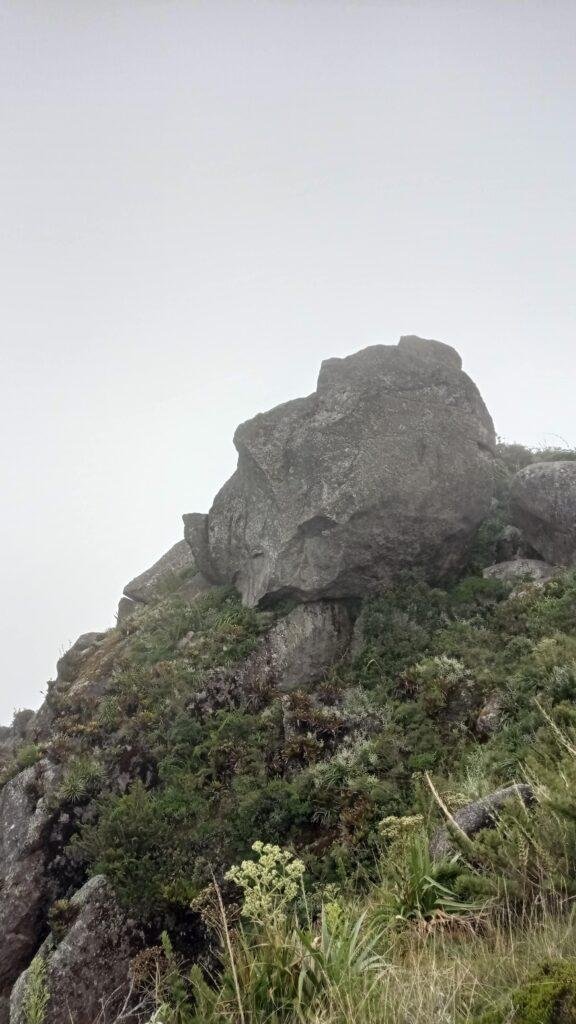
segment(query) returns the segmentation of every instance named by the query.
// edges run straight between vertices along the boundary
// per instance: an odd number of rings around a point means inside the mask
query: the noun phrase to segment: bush
[[[479,1018],[479,1024],[506,1024],[511,1020],[516,1024],[573,1024],[576,1020],[576,963],[559,961],[545,964],[532,979],[515,989],[502,1003],[501,1007],[488,1012]]]

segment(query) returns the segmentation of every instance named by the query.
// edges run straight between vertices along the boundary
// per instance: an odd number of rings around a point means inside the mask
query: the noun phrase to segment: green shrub
[[[576,1020],[576,963],[559,961],[545,964],[534,977],[517,988],[504,1000],[499,1008],[489,1011],[480,1017],[478,1024],[544,1024],[573,1024]]]

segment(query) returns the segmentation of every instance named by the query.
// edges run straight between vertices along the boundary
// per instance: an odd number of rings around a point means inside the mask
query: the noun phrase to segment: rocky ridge
[[[155,610],[174,598],[181,609],[229,584],[238,589],[247,608],[258,606],[256,636],[231,664],[213,665],[204,654],[202,631],[194,624],[177,639],[178,666],[190,666],[203,657],[207,667],[185,706],[189,719],[204,722],[230,706],[262,707],[270,693],[280,695],[286,744],[300,751],[310,746],[316,729],[325,750],[354,741],[356,714],[375,732],[381,719],[365,707],[344,714],[326,682],[335,666],[349,663],[363,648],[362,600],[391,586],[408,570],[432,584],[459,573],[469,562],[476,533],[490,515],[499,474],[494,427],[478,391],[462,370],[458,353],[441,343],[406,336],[398,346],[375,346],[346,359],[323,363],[316,393],[257,417],[237,430],[238,469],[216,498],[208,515],[185,515],[185,536],[149,569],[127,585],[118,610],[118,628],[110,633],[86,633],[62,658],[44,706],[35,714],[26,713],[0,735],[0,756],[8,774],[0,794],[0,912],[5,938],[0,957],[0,1024],[23,1024],[30,965],[37,955],[44,959],[49,997],[46,1024],[71,1016],[75,1024],[88,1024],[132,998],[129,962],[149,940],[144,930],[118,903],[108,881],[99,876],[85,882],[82,864],[68,852],[69,839],[98,813],[91,798],[103,783],[85,750],[102,748],[108,789],[122,794],[135,784],[154,789],[158,768],[133,735],[125,738],[121,723],[110,727],[115,745],[103,737],[100,712],[116,693],[116,682],[143,621],[153,630]],[[510,519],[499,528],[499,551],[512,557],[482,571],[495,586],[547,582],[576,558],[575,463],[558,462],[527,466],[511,482]],[[470,679],[462,677],[452,710],[448,701],[444,715],[477,716],[479,738],[497,731],[501,710],[499,694],[489,693],[484,708],[468,694]],[[65,719],[84,758],[81,798],[63,778],[70,750],[61,725]],[[470,831],[484,826],[508,794],[481,803]],[[56,936],[50,908],[66,903],[66,929]],[[236,644],[239,626],[227,627],[225,615],[219,623],[229,647]],[[165,668],[153,668],[161,685]]]

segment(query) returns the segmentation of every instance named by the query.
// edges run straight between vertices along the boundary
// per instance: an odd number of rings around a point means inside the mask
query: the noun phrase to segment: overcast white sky
[[[48,0],[0,0],[1,395],[0,402],[2,608],[0,644],[0,721],[9,721],[14,707],[36,706],[60,652],[83,631],[110,626],[122,586],[181,536],[181,512],[205,510],[236,462],[231,439],[235,424],[283,400],[312,391],[321,359],[415,332],[458,347],[503,436],[533,445],[576,440],[575,374],[576,368],[576,5],[573,0]]]

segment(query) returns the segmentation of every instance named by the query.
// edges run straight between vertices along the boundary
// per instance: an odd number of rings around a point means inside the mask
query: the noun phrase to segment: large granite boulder
[[[76,1024],[91,1024],[121,1020],[127,1023],[142,1019],[135,1006],[137,999],[132,999],[129,972],[130,960],[143,941],[119,907],[111,887],[103,876],[96,876],[88,881],[71,899],[68,914],[71,926],[59,942],[52,936],[45,941],[38,955],[43,961],[43,985],[48,999],[42,1024],[61,1024],[71,1020]],[[10,1024],[28,1024],[27,1007],[27,994],[33,981],[34,971],[32,966],[21,975],[13,989],[10,1001]]]
[[[527,467],[517,474],[513,480],[511,494],[513,518],[535,550],[550,563],[564,565],[576,565],[576,462],[569,461],[538,463]]]
[[[286,403],[239,426],[234,439],[239,454],[238,469],[217,496],[208,516],[186,516],[186,534],[200,571],[212,581],[233,583],[249,605],[288,594],[304,601],[362,595],[378,590],[402,570],[419,569],[427,578],[436,578],[462,565],[470,536],[489,510],[495,471],[495,437],[493,424],[475,384],[462,372],[460,356],[450,347],[438,342],[405,336],[397,346],[375,345],[346,358],[324,361],[314,395]]]

